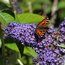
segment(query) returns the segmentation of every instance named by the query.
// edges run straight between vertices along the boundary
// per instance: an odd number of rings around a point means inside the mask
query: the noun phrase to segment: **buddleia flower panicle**
[[[5,29],[5,33],[8,35],[4,37],[7,37],[8,36],[21,42],[22,43],[24,43],[26,45],[32,45],[30,46],[35,45],[36,45],[36,41],[35,38],[34,33],[36,26],[35,24],[22,24],[14,23],[10,23]]]
[[[59,28],[60,32],[64,34],[65,36],[65,19],[64,22],[63,20],[59,26]]]
[[[20,41],[20,43],[24,42],[23,43],[26,47],[26,45],[30,46],[35,50],[37,54],[37,58],[33,58],[33,65],[63,65],[64,59],[63,58],[65,54],[65,53],[62,48],[61,48],[56,45],[60,44],[65,43],[65,19],[59,26],[58,31],[56,28],[50,27],[47,31],[44,36],[46,36],[39,42],[36,41],[35,33],[36,25],[34,24],[23,24],[15,23],[13,22],[8,25],[4,30],[6,34],[7,35],[3,37],[7,38],[5,37],[10,37],[19,41]],[[55,33],[61,33],[59,35]]]

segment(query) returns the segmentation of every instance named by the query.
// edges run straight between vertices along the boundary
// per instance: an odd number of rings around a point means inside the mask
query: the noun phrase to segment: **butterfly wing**
[[[47,31],[47,29],[36,29],[36,35],[40,38],[44,36],[44,35]]]
[[[43,30],[39,29],[36,29],[36,35],[37,33],[38,37],[42,37],[44,34]]]
[[[48,29],[46,25],[47,25],[48,21],[48,19],[46,18],[44,19],[38,24],[36,29],[35,32],[38,37],[39,38],[43,37],[47,30]]]
[[[38,27],[46,27],[47,24],[49,20],[47,17],[41,21],[37,26]]]

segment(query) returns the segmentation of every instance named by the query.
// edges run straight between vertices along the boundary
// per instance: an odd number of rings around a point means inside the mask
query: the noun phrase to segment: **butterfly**
[[[39,23],[38,23],[36,28],[35,33],[36,34],[38,38],[42,38],[47,31],[48,29],[47,25],[49,20],[47,17],[44,19]]]

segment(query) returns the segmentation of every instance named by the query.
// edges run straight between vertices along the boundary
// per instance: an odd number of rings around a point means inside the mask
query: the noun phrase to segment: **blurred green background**
[[[49,19],[54,19],[54,21],[56,21],[54,22],[55,23],[55,26],[58,26],[60,22],[64,19],[65,16],[65,13],[64,12],[65,12],[65,0],[0,0],[0,9],[1,11],[7,12],[13,16],[15,15],[11,12],[12,11],[12,6],[13,6],[14,10],[17,10],[20,13],[22,11],[22,13],[35,13],[35,14],[38,14],[43,16],[48,16],[49,17]],[[12,1],[17,2],[17,3],[14,3],[13,5],[11,4]],[[24,16],[27,17],[27,16]],[[54,18],[55,17],[55,18]],[[56,22],[56,23],[55,22]]]
[[[0,0],[0,22],[2,22],[3,28],[10,22],[13,21],[15,21],[19,23],[37,23],[41,21],[46,16],[51,20],[49,21],[51,26],[58,27],[60,23],[61,23],[65,16],[65,0]],[[32,58],[37,56],[34,50],[31,48],[25,46],[24,49],[24,53],[23,51],[22,59],[20,53],[20,52],[18,48],[15,43],[12,43],[12,45],[9,41],[9,43],[5,44],[5,48],[3,52],[4,54],[5,59],[3,60],[5,60],[3,64],[2,60],[2,56],[1,58],[2,54],[0,51],[0,54],[0,65],[33,65],[32,62]],[[1,48],[2,44],[1,39],[0,40],[0,48]],[[20,45],[18,45],[22,47],[21,48],[23,47]],[[0,50],[1,52],[2,50],[0,49]]]

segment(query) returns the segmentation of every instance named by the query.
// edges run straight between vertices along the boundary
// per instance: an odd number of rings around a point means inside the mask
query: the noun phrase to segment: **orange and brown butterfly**
[[[35,33],[38,37],[39,38],[43,37],[46,32],[47,32],[48,28],[47,26],[49,19],[47,17],[44,19],[39,23],[38,24],[36,28]]]

